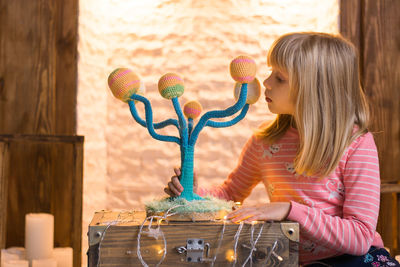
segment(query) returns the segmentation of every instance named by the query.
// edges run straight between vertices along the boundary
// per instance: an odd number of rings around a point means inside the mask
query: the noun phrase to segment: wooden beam
[[[361,0],[340,0],[339,4],[340,6],[339,24],[340,32],[342,35],[353,43],[360,52],[361,50],[361,9]]]
[[[400,195],[400,184],[381,184],[381,193],[399,193]]]
[[[374,135],[379,154],[382,185],[381,206],[377,230],[381,235],[386,245],[391,248],[393,253],[398,253],[399,228],[398,217],[399,207],[398,203],[399,181],[400,166],[399,162],[400,156],[400,89],[400,56],[399,49],[400,31],[398,30],[400,9],[400,1],[396,0],[340,0],[340,31],[342,35],[352,41],[360,52],[360,60],[361,82],[371,107],[371,121],[370,130]],[[386,177],[396,177],[396,179],[386,179]],[[395,183],[388,185],[384,183]]]
[[[10,1],[6,0],[0,0],[0,134],[76,134],[77,65],[78,4],[78,0],[61,1],[37,0],[33,1],[17,0]]]
[[[0,133],[24,133],[53,134],[55,127],[55,103],[56,75],[55,26],[54,1],[43,0],[31,1],[16,0],[8,1],[0,19],[0,31],[1,47],[0,76],[4,84],[2,95],[3,100],[0,106]]]
[[[371,104],[371,131],[376,132],[375,139],[379,153],[381,177],[397,177],[400,172],[400,100],[400,55],[399,48],[400,34],[399,27],[400,1],[396,0],[365,0],[365,8],[363,20],[364,44],[364,64],[363,68],[364,72],[364,88]]]
[[[55,117],[58,119],[62,118],[62,120],[55,123],[55,134],[72,135],[76,134],[77,128],[77,83],[78,71],[77,67],[78,57],[77,47],[78,39],[78,8],[79,4],[78,0],[69,0],[67,1],[56,1],[57,4],[56,37],[55,47],[57,60],[56,63],[56,93],[55,98],[56,102],[55,113]]]
[[[6,229],[7,215],[7,211],[6,206],[7,208],[8,188],[8,168],[9,162],[8,145],[4,143],[0,143],[0,249],[6,248]]]

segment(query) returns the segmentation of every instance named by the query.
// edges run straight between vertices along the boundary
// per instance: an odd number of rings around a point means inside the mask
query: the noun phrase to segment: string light
[[[245,222],[241,221],[237,231],[234,237],[235,242],[234,245],[234,260],[233,267],[234,267],[237,261],[237,245],[239,240],[240,234],[242,230],[244,223]]]
[[[155,238],[156,240],[162,237],[164,249],[160,246],[156,246],[157,254],[162,256],[159,262],[155,266],[159,266],[165,259],[167,252],[167,242],[164,234],[161,228],[161,224],[164,220],[168,222],[168,217],[175,215],[178,212],[171,212],[175,209],[185,205],[177,205],[172,207],[165,212],[163,216],[150,216],[144,219],[140,226],[137,238],[137,256],[143,267],[148,267],[148,264],[144,260],[141,254],[140,240],[143,233],[147,235],[147,236]],[[262,234],[265,223],[263,222],[255,240],[254,239],[255,225],[259,223],[258,221],[251,221],[250,240],[250,253],[242,265],[244,267],[250,259],[250,267],[252,263],[251,257],[256,249],[256,245],[259,239]],[[232,267],[234,267],[237,261],[237,247],[244,223],[244,221],[241,221],[234,237],[234,248],[227,251],[226,254],[226,260],[233,263]],[[99,259],[97,263],[98,267],[100,263],[100,254],[101,244],[109,227],[118,223],[127,222],[135,222],[131,220],[121,220],[121,213],[119,213],[116,219],[108,223],[101,236],[99,243],[98,251]],[[223,218],[223,224],[220,237],[218,243],[215,254],[212,261],[211,266],[214,266],[216,260],[223,240],[226,224],[228,220],[226,215]],[[272,254],[280,261],[284,259],[274,251],[277,245],[277,241],[275,241],[267,257],[266,262],[267,262]],[[158,222],[156,227],[152,227],[154,219]],[[148,220],[149,223],[146,230],[143,229],[145,224]]]
[[[215,262],[218,255],[219,249],[221,245],[223,239],[224,231],[225,233],[226,220],[226,216],[224,216],[223,224],[223,228],[222,229],[220,238],[218,244],[215,254],[215,255],[212,262],[211,267],[213,267]]]
[[[258,235],[255,241],[254,240],[254,233],[255,229],[254,225],[256,225],[252,223],[251,226],[251,237],[250,241],[251,247],[249,255],[243,264],[242,267],[244,267],[250,259],[250,267],[251,265],[252,267],[252,262],[251,258],[253,254],[253,250],[254,252],[256,249],[255,247],[262,233],[264,225],[264,223],[262,224],[261,225]]]

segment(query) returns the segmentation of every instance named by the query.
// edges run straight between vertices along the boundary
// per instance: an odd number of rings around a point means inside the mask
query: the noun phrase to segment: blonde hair
[[[300,143],[294,164],[296,172],[300,174],[310,175],[327,176],[336,168],[347,146],[356,138],[366,132],[369,116],[367,101],[360,84],[358,58],[355,47],[348,41],[341,37],[323,33],[294,33],[284,35],[275,41],[268,54],[268,65],[287,72],[289,77],[290,97],[295,104],[295,111],[294,115],[281,114],[268,126],[255,133],[272,143],[278,140],[291,126],[295,126],[299,132]]]

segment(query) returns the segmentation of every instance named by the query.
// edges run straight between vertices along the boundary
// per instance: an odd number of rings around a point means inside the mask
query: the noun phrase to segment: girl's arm
[[[380,188],[379,162],[375,144],[371,134],[367,133],[356,140],[350,145],[347,155],[342,158],[341,163],[344,167],[343,172],[344,193],[343,216],[333,216],[326,214],[323,210],[306,206],[292,201],[291,204],[291,209],[287,218],[299,222],[303,237],[309,239],[316,245],[335,250],[341,254],[345,253],[355,255],[365,255],[373,242],[376,234],[376,228],[379,212]],[[373,244],[379,246],[383,246],[382,242],[378,239],[380,244]]]
[[[217,187],[210,189],[198,188],[198,194],[202,196],[211,195],[215,197],[228,200],[232,200],[236,202],[242,202],[249,195],[252,190],[261,180],[260,167],[259,169],[260,159],[259,161],[261,150],[257,148],[258,146],[256,137],[253,135],[246,143],[243,148],[236,168],[230,174],[223,184]]]

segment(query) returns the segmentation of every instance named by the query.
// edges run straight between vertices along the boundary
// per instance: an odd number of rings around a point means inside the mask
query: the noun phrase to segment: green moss
[[[197,212],[201,213],[212,212],[216,212],[222,210],[231,211],[234,204],[232,201],[227,201],[219,199],[209,196],[205,197],[204,196],[204,200],[194,200],[190,202],[183,198],[166,198],[155,200],[145,203],[146,210],[152,212],[157,213],[164,212],[175,206],[180,206],[171,210],[170,213],[186,213]]]

